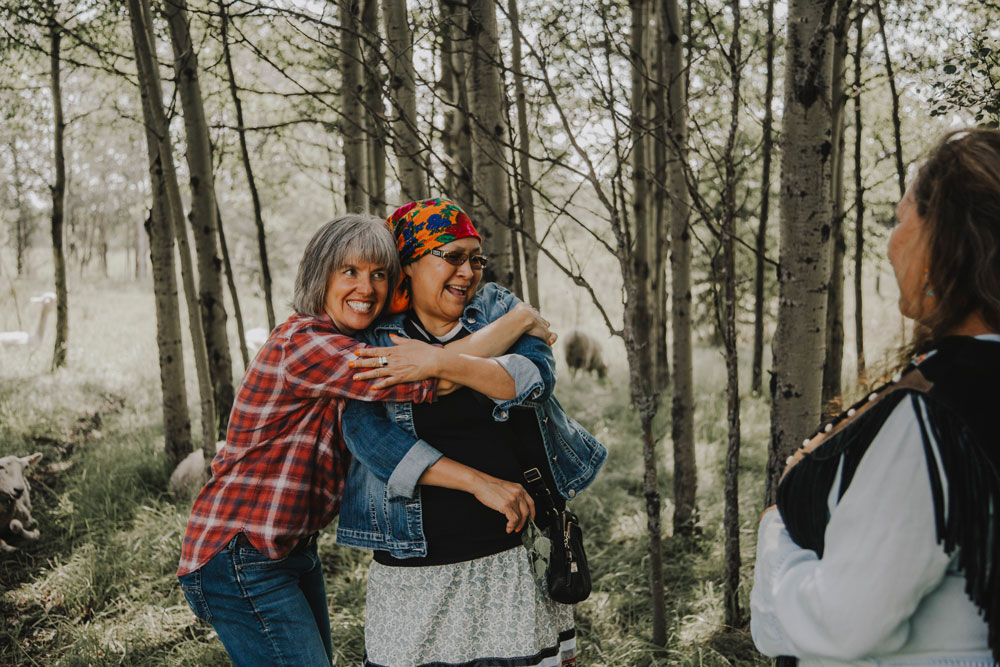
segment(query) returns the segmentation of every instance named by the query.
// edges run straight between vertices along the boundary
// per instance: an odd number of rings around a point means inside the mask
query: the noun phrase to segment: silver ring
[[[381,367],[385,367],[389,364],[387,356],[378,356],[378,361]]]

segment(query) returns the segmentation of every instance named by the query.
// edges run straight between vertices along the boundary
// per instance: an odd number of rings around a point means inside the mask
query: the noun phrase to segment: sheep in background
[[[56,303],[56,297],[54,293],[49,292],[40,296],[30,298],[31,303],[42,303],[38,325],[33,333],[18,331],[0,332],[0,347],[18,347],[36,344],[44,337],[45,325],[50,314]]]
[[[202,448],[197,448],[181,461],[171,474],[168,484],[169,491],[175,496],[181,498],[189,498],[199,491],[209,479],[206,470],[204,452]],[[217,453],[226,442],[221,440],[216,443],[215,449]]]
[[[8,544],[6,540],[20,539],[32,541],[39,539],[39,532],[36,527],[37,523],[31,515],[30,486],[24,475],[24,470],[42,458],[42,453],[35,453],[25,457],[7,456],[0,458],[0,552],[12,552],[18,549]]]
[[[601,354],[601,347],[597,340],[582,331],[572,331],[567,335],[565,353],[567,365],[571,369],[572,375],[575,379],[578,369],[587,372],[595,371],[600,379],[606,378],[607,367],[603,361]]]
[[[244,338],[249,354],[253,355],[262,347],[269,337],[270,330],[263,328],[254,328],[245,332]]]

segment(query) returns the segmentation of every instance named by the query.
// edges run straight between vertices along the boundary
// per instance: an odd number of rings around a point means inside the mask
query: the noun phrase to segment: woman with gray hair
[[[197,616],[213,625],[235,665],[330,665],[333,656],[321,561],[317,556],[316,535],[337,514],[350,458],[340,428],[346,400],[427,402],[462,385],[477,386],[491,370],[491,363],[479,357],[498,354],[525,332],[548,340],[548,324],[531,308],[518,309],[473,340],[469,338],[443,349],[412,341],[393,351],[407,361],[407,381],[387,388],[375,388],[372,381],[353,379],[357,351],[364,346],[353,337],[374,322],[387,303],[401,271],[394,241],[380,220],[369,216],[349,215],[331,221],[318,230],[306,248],[296,276],[292,317],[274,329],[244,375],[231,414],[225,444],[212,463],[212,476],[195,501],[190,514],[177,573],[186,599]],[[463,476],[480,502],[503,513],[518,530],[533,512],[532,501],[521,486],[468,469]],[[410,449],[412,440],[402,437],[383,441],[381,455]],[[432,467],[451,472],[466,467],[443,458]]]

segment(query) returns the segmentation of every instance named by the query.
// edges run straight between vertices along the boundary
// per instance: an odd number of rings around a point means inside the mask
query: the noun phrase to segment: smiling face
[[[347,335],[353,335],[369,326],[376,318],[384,306],[389,289],[388,270],[386,266],[376,263],[354,259],[334,270],[328,279],[324,306],[324,310],[331,318],[338,331]]]
[[[482,269],[474,270],[468,260],[460,266],[454,266],[438,256],[427,254],[402,269],[410,280],[413,307],[421,321],[431,333],[440,333],[455,324],[474,295],[482,276]],[[472,255],[481,253],[480,240],[474,237],[466,237],[441,246],[439,250],[444,253],[456,251]]]
[[[920,321],[934,311],[934,296],[926,294],[931,287],[926,274],[929,261],[926,226],[919,214],[913,196],[911,187],[897,207],[898,223],[891,234],[888,245],[888,256],[894,272],[900,292],[898,305],[902,316]]]

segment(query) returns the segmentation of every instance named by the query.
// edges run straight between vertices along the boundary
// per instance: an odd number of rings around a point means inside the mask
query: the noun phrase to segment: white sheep
[[[252,355],[264,345],[270,334],[270,330],[265,328],[254,328],[245,332],[244,338],[248,351]]]
[[[188,455],[180,462],[171,474],[168,484],[168,490],[178,498],[189,498],[201,489],[207,481],[207,475],[203,448],[197,448]],[[223,439],[216,443],[215,449],[217,453],[225,443]]]
[[[46,322],[56,302],[56,294],[49,292],[40,296],[30,298],[31,303],[42,303],[38,324],[34,332],[18,331],[0,332],[0,347],[15,347],[33,345],[41,341],[44,335]]]
[[[40,537],[36,522],[31,515],[30,486],[24,475],[24,470],[42,458],[42,453],[35,453],[25,457],[7,456],[0,458],[0,552],[8,552],[17,551],[16,547],[8,544],[7,540],[19,539],[33,541]]]

